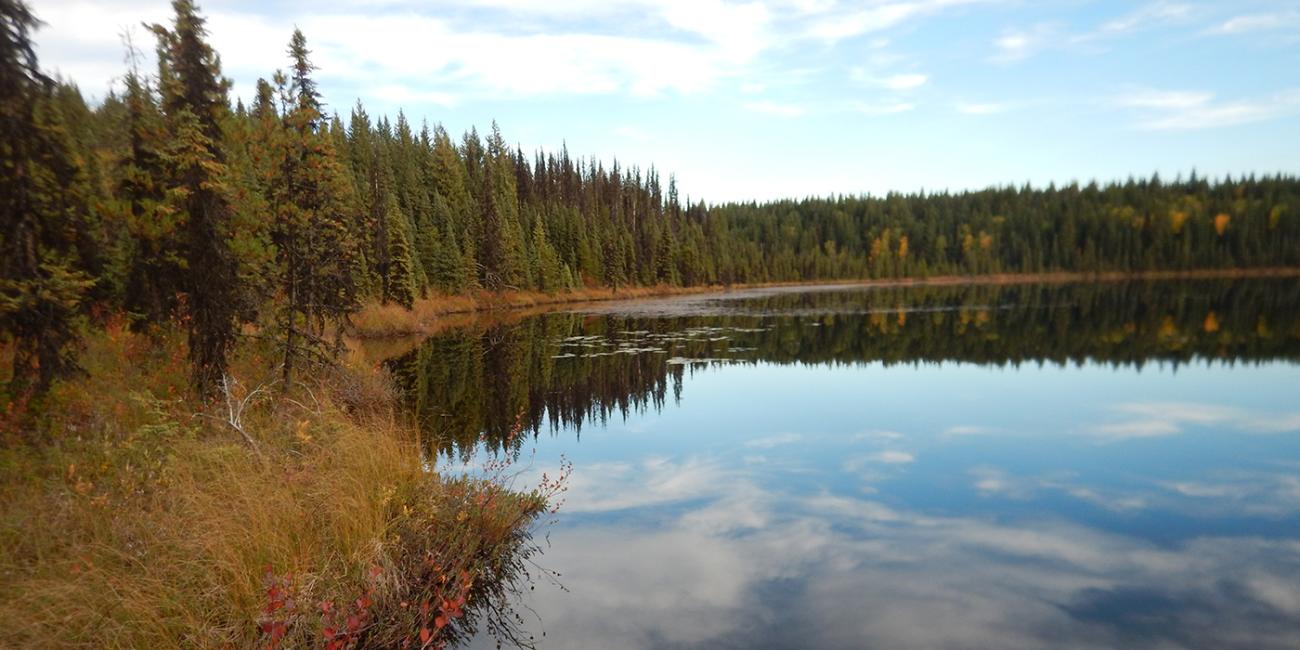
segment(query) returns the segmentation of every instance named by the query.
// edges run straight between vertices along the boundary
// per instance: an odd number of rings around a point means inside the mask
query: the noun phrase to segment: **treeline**
[[[1300,180],[1287,176],[1225,180],[1134,181],[1102,187],[1006,188],[956,194],[898,195],[710,206],[682,200],[672,177],[559,153],[527,153],[508,144],[495,124],[485,136],[473,130],[456,139],[440,126],[370,115],[359,102],[346,116],[325,110],[305,37],[295,30],[287,48],[286,69],[258,82],[251,107],[234,101],[193,1],[176,0],[174,24],[148,26],[156,41],[157,69],[141,71],[133,44],[123,87],[92,108],[73,85],[42,75],[29,39],[38,22],[21,0],[0,1],[0,135],[4,136],[0,244],[0,329],[14,345],[13,386],[41,388],[74,365],[76,332],[87,315],[126,312],[138,330],[179,323],[188,331],[195,386],[206,396],[221,387],[227,356],[244,324],[276,344],[287,382],[297,366],[330,358],[349,315],[368,300],[405,305],[431,293],[516,289],[553,292],[591,286],[686,285],[964,273],[1127,270],[1300,265]]]
[[[570,429],[580,434],[584,424],[662,407],[668,399],[681,399],[685,374],[721,363],[822,365],[968,363],[1001,366],[1027,364],[1080,365],[1088,363],[1141,368],[1151,363],[1176,367],[1200,360],[1232,364],[1300,360],[1300,287],[1293,278],[1281,280],[934,286],[786,293],[748,300],[729,300],[712,315],[637,317],[556,312],[508,325],[459,329],[430,337],[419,348],[387,362],[430,441],[440,452],[471,456],[483,441],[496,450],[518,444],[517,422],[532,431]]]

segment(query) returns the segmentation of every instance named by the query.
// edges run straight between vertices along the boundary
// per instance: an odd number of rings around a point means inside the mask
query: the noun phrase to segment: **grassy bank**
[[[449,317],[498,310],[543,309],[567,304],[710,293],[725,291],[782,287],[819,286],[889,287],[970,284],[1007,284],[1128,281],[1133,280],[1179,280],[1284,277],[1300,277],[1300,268],[1256,268],[1252,269],[1217,269],[1166,271],[1086,273],[1065,272],[1026,274],[953,275],[916,278],[842,280],[680,287],[661,285],[649,287],[595,288],[553,293],[518,291],[496,292],[479,291],[461,295],[433,295],[416,301],[411,310],[396,304],[370,303],[353,316],[349,334],[358,339],[381,339],[428,335],[462,324],[465,320]]]
[[[113,324],[89,336],[82,359],[85,376],[57,385],[41,404],[5,404],[0,465],[0,625],[2,647],[437,647],[478,625],[504,625],[502,598],[523,569],[528,527],[558,488],[548,484],[526,493],[506,490],[502,466],[484,479],[454,479],[432,472],[421,453],[417,431],[399,414],[387,376],[355,358],[288,391],[274,383],[261,349],[246,344],[233,366],[230,400],[202,409],[186,397],[187,368],[180,336],[164,333],[155,341]]]
[[[417,300],[410,310],[396,304],[371,303],[352,316],[349,334],[362,339],[391,338],[430,334],[445,328],[440,321],[443,317],[492,311],[538,308],[567,304],[714,292],[724,289],[720,286],[676,287],[664,284],[650,287],[592,288],[552,293],[528,291],[509,291],[499,292],[477,291],[461,295],[433,295]]]

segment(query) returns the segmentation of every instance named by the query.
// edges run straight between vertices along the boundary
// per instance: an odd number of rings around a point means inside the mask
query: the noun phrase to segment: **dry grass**
[[[616,290],[600,287],[553,293],[522,291],[490,292],[482,291],[456,296],[434,295],[416,301],[412,309],[408,310],[399,305],[371,303],[352,316],[350,334],[357,339],[376,339],[426,335],[440,331],[445,327],[441,322],[447,316],[490,311],[538,308],[566,304],[712,292],[722,290],[721,286],[675,287],[664,284],[650,287],[627,287]]]
[[[685,295],[744,289],[825,285],[888,287],[969,284],[1010,284],[1126,281],[1131,280],[1183,280],[1233,278],[1300,277],[1300,268],[1254,268],[1088,273],[1066,272],[935,276],[923,278],[858,279],[738,284],[726,287],[714,285],[683,287],[660,285],[649,287],[626,287],[615,290],[605,287],[592,287],[566,292],[548,293],[524,291],[489,292],[481,291],[463,295],[434,295],[417,301],[410,311],[396,304],[369,304],[352,317],[351,337],[362,340],[389,339],[433,334],[448,327],[446,316],[498,310],[539,309],[558,305],[676,295]]]
[[[424,634],[431,647],[463,631],[475,616],[467,596],[498,593],[516,570],[528,523],[545,507],[546,492],[513,493],[490,481],[447,480],[428,470],[417,435],[396,411],[386,376],[373,366],[353,363],[286,393],[275,390],[251,399],[243,420],[256,451],[225,423],[224,405],[196,414],[195,405],[184,397],[185,366],[179,342],[166,335],[157,343],[112,326],[89,340],[84,358],[88,376],[59,386],[39,409],[46,414],[0,449],[0,621],[0,647],[243,647],[264,645],[379,647],[408,640],[419,648]],[[263,378],[274,375],[252,347],[235,363],[234,374],[249,382],[232,391],[240,398]]]

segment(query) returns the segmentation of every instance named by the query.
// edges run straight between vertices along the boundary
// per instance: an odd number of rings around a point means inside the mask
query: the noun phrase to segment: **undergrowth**
[[[5,402],[0,413],[0,594],[0,646],[125,648],[166,647],[442,647],[484,626],[514,643],[517,619],[507,598],[528,580],[531,525],[563,488],[562,478],[526,491],[510,489],[503,466],[478,478],[441,476],[423,454],[418,432],[395,405],[394,391],[383,370],[354,356],[287,389],[274,381],[268,352],[248,342],[233,363],[226,399],[201,407],[188,397],[183,337],[168,331],[134,335],[117,322],[89,336],[81,359],[85,374],[56,386],[40,403]]]

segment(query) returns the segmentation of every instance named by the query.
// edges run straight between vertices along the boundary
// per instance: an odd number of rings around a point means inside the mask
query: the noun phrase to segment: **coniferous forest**
[[[373,112],[362,100],[323,96],[308,34],[286,31],[283,61],[252,88],[233,92],[194,0],[172,0],[173,18],[126,37],[120,81],[106,97],[85,98],[73,79],[57,79],[37,59],[41,18],[25,0],[0,0],[0,594],[0,647],[445,648],[486,632],[503,644],[533,647],[531,606],[513,610],[533,582],[561,575],[534,561],[533,524],[557,513],[574,467],[562,457],[528,489],[516,462],[544,424],[574,428],[682,397],[684,377],[723,362],[764,366],[959,363],[1016,367],[1036,363],[1129,365],[1293,361],[1299,356],[1300,176],[1147,177],[1105,182],[720,204],[683,196],[672,174],[568,152],[524,150],[495,125],[455,135],[435,122]],[[449,311],[768,283],[942,277],[934,288],[872,287],[869,295],[781,295],[782,288],[729,314],[658,313],[654,318],[561,314],[440,333],[424,342],[359,340],[454,327]],[[1164,436],[1184,425],[1246,417],[1226,408],[1168,423],[1139,422],[1141,433]],[[745,621],[789,619],[788,575],[778,589],[757,583],[734,591],[780,595],[778,614],[745,609]],[[1235,275],[1278,276],[1251,284],[1218,278],[1191,288],[1127,281],[1160,275],[1188,278]],[[1068,290],[1037,285],[1046,273],[1077,281],[1099,272],[1126,283],[1081,283]],[[498,453],[471,474],[441,465],[445,453],[469,461],[479,449]],[[915,456],[894,449],[882,463],[912,463]],[[641,590],[621,574],[609,593]],[[639,618],[645,612],[629,608],[601,620]],[[1072,603],[1024,588],[1040,603]],[[799,412],[797,386],[779,390]],[[1280,411],[1283,432],[1298,420]]]
[[[22,4],[6,3],[4,56],[6,164],[4,238],[5,333],[19,343],[15,378],[42,385],[71,363],[67,351],[78,315],[124,309],[140,328],[181,316],[188,326],[195,385],[205,392],[214,386],[240,323],[262,319],[282,342],[286,377],[298,358],[330,353],[326,332],[368,300],[410,306],[423,295],[516,289],[556,292],[590,286],[694,285],[959,274],[1120,271],[1294,266],[1300,263],[1300,181],[1292,177],[1141,179],[1040,188],[1008,186],[977,191],[830,197],[763,203],[712,205],[680,197],[672,175],[558,152],[527,152],[510,144],[497,126],[456,136],[437,125],[369,113],[361,101],[343,113],[327,108],[314,80],[308,40],[298,31],[287,41],[285,67],[258,83],[252,105],[233,101],[194,3],[179,1],[173,26],[155,25],[157,70],[128,66],[122,87],[91,107],[72,82],[51,80],[40,71],[29,42],[38,22]]]

